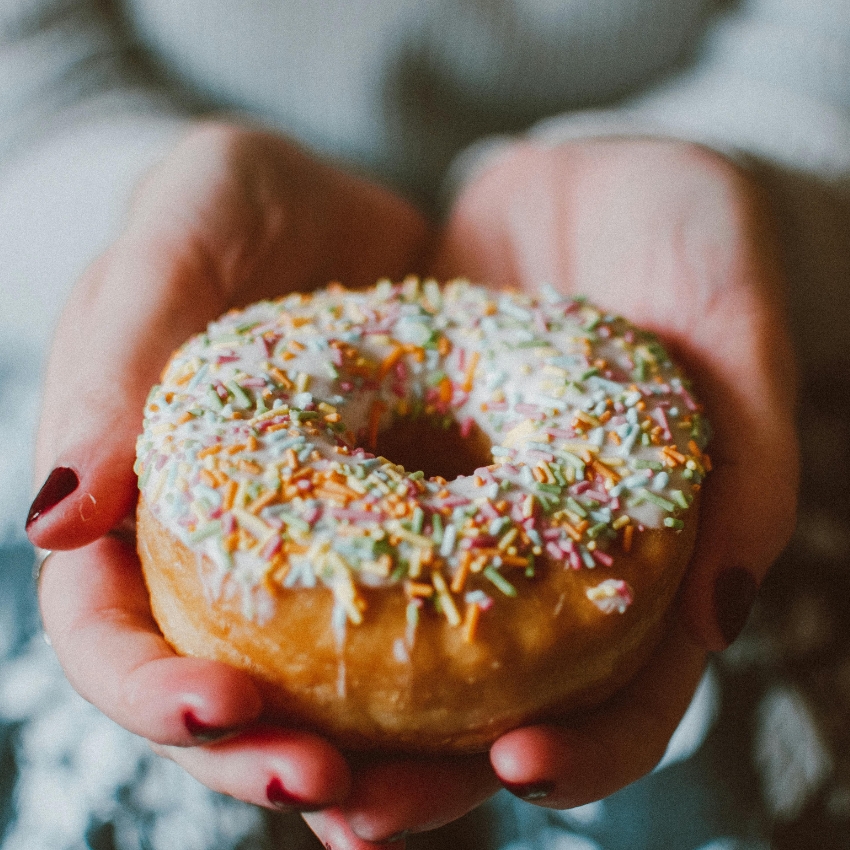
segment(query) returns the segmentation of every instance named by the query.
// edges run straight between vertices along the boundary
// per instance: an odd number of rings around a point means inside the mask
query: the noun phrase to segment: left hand
[[[376,846],[357,837],[379,841],[407,830],[420,831],[448,821],[477,804],[501,784],[541,806],[568,808],[605,797],[649,772],[663,755],[702,675],[708,652],[726,647],[742,629],[760,581],[791,535],[794,520],[798,466],[794,416],[795,368],[783,310],[783,280],[768,210],[755,181],[725,158],[695,145],[653,139],[595,139],[550,148],[519,142],[470,182],[458,200],[441,239],[433,270],[440,280],[459,275],[490,285],[535,291],[543,281],[580,295],[657,333],[692,378],[714,428],[710,451],[715,468],[704,486],[697,544],[669,629],[651,661],[630,685],[582,721],[526,727],[504,735],[490,750],[491,774],[483,758],[419,765],[415,761],[379,763],[360,771],[344,807],[308,817],[316,833],[336,850],[363,850]]]

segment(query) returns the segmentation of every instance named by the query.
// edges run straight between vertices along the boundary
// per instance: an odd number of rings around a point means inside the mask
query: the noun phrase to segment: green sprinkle
[[[561,492],[561,486],[554,484],[550,484],[542,483],[538,482],[536,486],[540,490],[544,492],[553,494],[554,495],[559,495]]]
[[[672,528],[679,530],[684,529],[684,522],[680,519],[672,517],[665,517],[663,523],[665,527]]]
[[[571,496],[566,499],[567,506],[572,512],[583,518],[587,517],[587,512],[582,505],[575,500],[572,496]]]
[[[225,386],[241,407],[245,409],[252,407],[252,401],[248,396],[240,385],[234,381],[228,381]]]
[[[678,490],[672,490],[670,493],[671,498],[683,509],[687,509],[689,505],[687,498],[682,492],[683,491],[676,489]]]
[[[588,536],[592,539],[595,539],[600,533],[608,528],[608,523],[604,522],[600,522],[590,527],[587,531]]]
[[[644,501],[648,501],[669,512],[675,511],[676,506],[674,503],[653,492],[646,490],[641,490],[639,494],[643,497]]]
[[[421,534],[424,518],[424,512],[420,506],[416,506],[413,511],[411,521],[411,531],[417,534]]]
[[[221,522],[217,520],[212,520],[200,526],[188,534],[188,539],[194,544],[199,543],[221,532]]]
[[[437,545],[441,544],[443,537],[443,529],[442,516],[438,513],[434,513],[432,516],[432,532],[431,537]]]
[[[509,597],[517,597],[517,590],[492,566],[488,566],[483,570],[483,574],[505,595]]]
[[[633,464],[636,469],[650,469],[654,471],[662,471],[664,467],[661,462],[641,459],[636,459]]]

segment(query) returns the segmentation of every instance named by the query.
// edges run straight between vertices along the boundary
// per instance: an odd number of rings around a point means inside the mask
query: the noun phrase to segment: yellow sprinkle
[[[461,618],[455,603],[451,595],[444,579],[441,573],[436,572],[432,574],[432,581],[437,591],[441,604],[442,609],[450,625],[454,627],[461,625]]]

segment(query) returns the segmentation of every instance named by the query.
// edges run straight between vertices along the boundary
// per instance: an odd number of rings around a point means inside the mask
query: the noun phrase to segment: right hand
[[[342,801],[350,788],[351,772],[339,751],[313,734],[255,725],[262,710],[260,695],[249,675],[217,662],[178,657],[165,642],[152,617],[134,546],[112,531],[133,515],[137,491],[133,462],[145,398],[174,348],[229,308],[338,280],[349,286],[367,285],[384,276],[398,277],[415,270],[430,236],[425,221],[409,204],[384,189],[319,162],[280,137],[230,123],[197,123],[140,185],[133,199],[124,231],[78,282],[61,317],[48,363],[36,456],[37,481],[49,483],[39,492],[27,525],[33,544],[56,552],[43,565],[39,599],[45,628],[67,676],[78,692],[125,728],[150,740],[214,789],[257,804],[288,803],[299,809]],[[217,735],[230,738],[212,746],[196,746]]]

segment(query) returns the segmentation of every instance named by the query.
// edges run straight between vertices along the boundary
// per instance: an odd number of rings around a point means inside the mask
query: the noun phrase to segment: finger
[[[205,746],[186,748],[155,745],[154,751],[173,760],[202,783],[213,790],[253,804],[281,811],[310,811],[329,806],[342,800],[348,792],[351,779],[348,767],[341,753],[325,740],[308,732],[268,727],[252,729],[230,739]]]
[[[341,811],[337,807],[303,815],[305,821],[320,841],[326,850],[404,850],[405,844],[405,836],[392,837],[384,841],[370,841],[359,837],[354,833]]]
[[[700,525],[695,551],[686,579],[683,600],[693,633],[704,646],[714,650],[723,649],[735,639],[745,623],[764,575],[787,543],[794,528],[799,471],[799,454],[795,424],[795,369],[782,313],[775,302],[752,303],[760,298],[750,290],[743,288],[730,291],[694,330],[685,357],[715,432],[709,447],[712,469],[703,486],[700,510]]]
[[[190,264],[170,257],[166,248],[147,250],[140,258],[120,245],[99,259],[83,276],[58,326],[47,368],[42,416],[37,442],[36,475],[45,482],[34,503],[26,527],[31,540],[42,549],[65,549],[85,545],[110,530],[131,510],[137,495],[133,469],[135,438],[141,430],[144,399],[173,349],[222,310],[225,302],[203,291]],[[57,475],[64,476],[65,489],[52,487]]]
[[[369,760],[354,769],[355,780],[352,792],[340,808],[354,834],[363,839],[376,842],[385,841],[396,835],[435,829],[460,817],[484,801],[499,789],[499,784],[485,754],[447,758],[406,757]]]
[[[123,727],[155,742],[183,746],[231,734],[255,720],[262,708],[258,690],[248,674],[214,661],[177,657],[162,637],[151,615],[147,594],[135,553],[130,545],[111,536],[75,551],[54,553],[44,562],[40,579],[40,601],[44,626],[68,678],[78,692]]]
[[[651,771],[663,756],[669,741],[690,703],[705,666],[705,651],[690,640],[684,625],[678,619],[647,666],[634,681],[609,702],[586,717],[563,725],[539,725],[510,732],[495,742],[490,755],[493,768],[506,787],[518,796],[538,805],[558,809],[569,808],[602,799]]]

